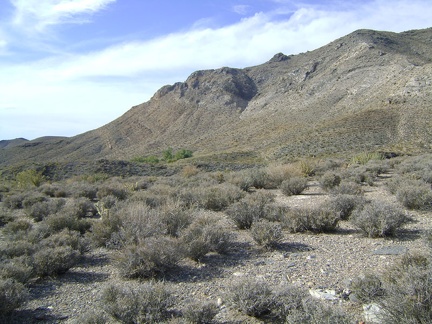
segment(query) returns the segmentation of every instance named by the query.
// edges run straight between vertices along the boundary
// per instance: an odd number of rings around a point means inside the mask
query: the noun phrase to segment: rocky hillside
[[[149,101],[134,107],[122,116],[101,128],[70,138],[47,138],[26,142],[21,145],[0,147],[0,165],[8,165],[22,161],[54,161],[108,159],[125,159],[159,153],[169,147],[193,149],[195,157],[212,159],[222,156],[234,157],[246,153],[261,159],[287,159],[299,156],[315,156],[371,150],[418,151],[428,150],[432,141],[432,28],[399,33],[359,30],[311,52],[288,56],[280,53],[262,65],[242,69],[226,68],[193,72],[186,81],[162,87]]]

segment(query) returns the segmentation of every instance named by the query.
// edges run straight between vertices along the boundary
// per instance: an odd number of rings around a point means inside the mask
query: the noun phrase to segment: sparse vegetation
[[[285,180],[281,183],[280,188],[284,194],[288,196],[301,194],[307,187],[307,179],[300,177],[292,177],[292,178]]]

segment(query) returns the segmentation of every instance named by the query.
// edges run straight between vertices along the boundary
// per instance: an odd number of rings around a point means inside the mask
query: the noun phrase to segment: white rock
[[[379,316],[381,312],[381,308],[375,303],[370,303],[372,304],[367,304],[363,305],[364,315],[364,316],[366,323],[374,323],[378,324],[381,323]]]

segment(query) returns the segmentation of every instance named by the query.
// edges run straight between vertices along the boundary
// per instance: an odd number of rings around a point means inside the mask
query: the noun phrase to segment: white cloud
[[[16,11],[14,19],[14,24],[25,29],[43,31],[47,26],[65,23],[77,23],[85,21],[83,14],[84,15],[93,13],[103,9],[111,3],[117,0],[10,0]]]
[[[393,1],[375,0],[366,3],[360,2],[355,6],[314,6],[310,4],[293,10],[291,5],[266,13],[259,13],[241,20],[235,24],[219,28],[207,28],[194,26],[191,30],[172,34],[146,41],[127,42],[89,53],[78,55],[58,55],[31,64],[0,66],[0,139],[24,136],[30,138],[45,135],[71,135],[100,126],[119,116],[133,105],[146,101],[162,85],[182,81],[195,70],[225,66],[242,67],[263,63],[277,53],[294,54],[314,49],[357,29],[362,28],[397,31],[430,27],[431,7],[429,0],[397,0]],[[58,10],[62,14],[53,14],[53,1],[41,1],[51,9],[37,14],[41,21],[57,21],[69,19],[66,13],[72,14],[98,10],[112,1],[56,1],[63,4]],[[30,10],[33,1],[26,1],[26,10]],[[2,108],[16,106],[13,115],[11,110]],[[26,124],[26,116],[31,116],[30,125]],[[24,3],[24,0],[14,0],[15,3]],[[11,125],[17,128],[12,133]],[[16,125],[16,120],[22,121]]]

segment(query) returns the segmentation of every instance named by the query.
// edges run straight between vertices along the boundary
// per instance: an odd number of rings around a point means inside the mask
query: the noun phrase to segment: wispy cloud
[[[241,4],[237,5],[234,5],[232,8],[233,11],[238,14],[243,15],[247,15],[249,12],[250,6],[248,5]]]
[[[9,0],[15,9],[14,24],[25,29],[31,29],[39,31],[43,31],[47,26],[68,23],[81,23],[86,21],[88,15],[104,9],[108,5],[117,0]]]

